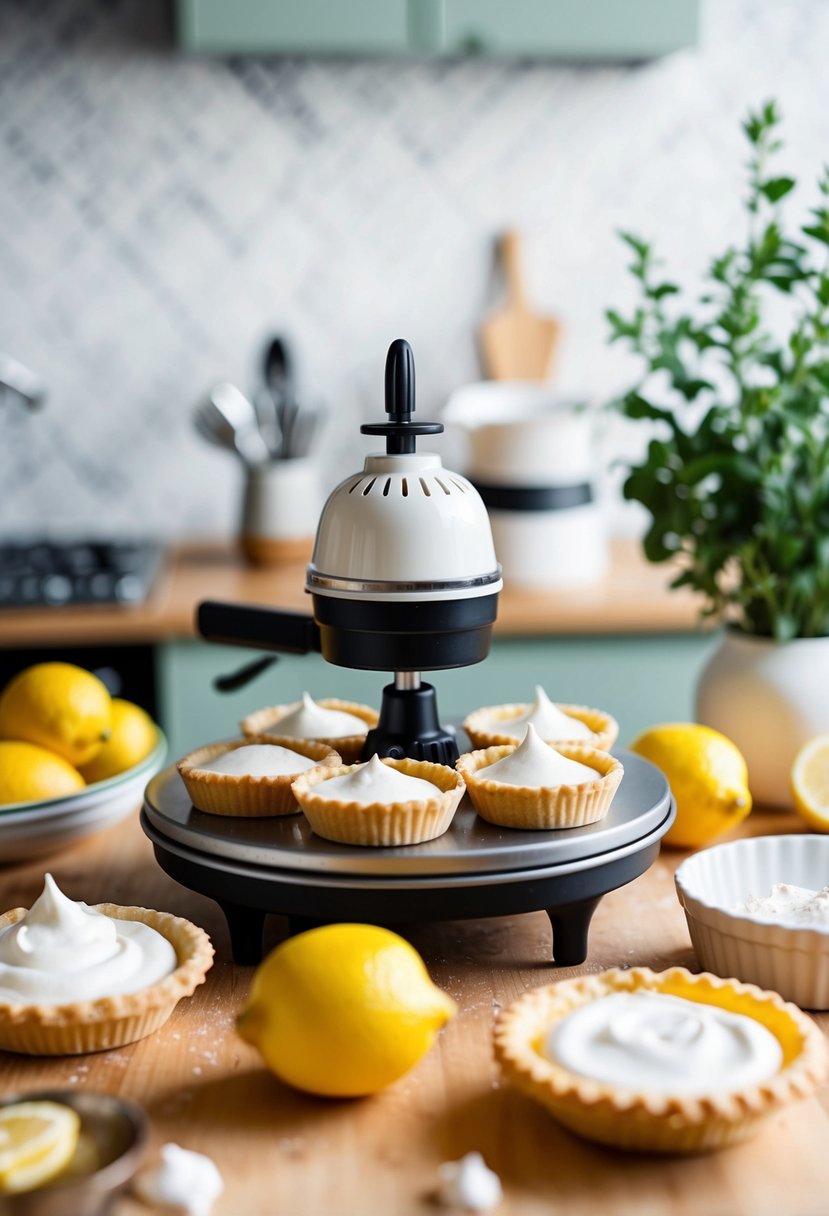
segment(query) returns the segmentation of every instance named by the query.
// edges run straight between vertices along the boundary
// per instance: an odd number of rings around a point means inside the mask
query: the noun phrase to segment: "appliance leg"
[[[229,930],[233,960],[237,965],[257,965],[263,958],[263,937],[265,921],[267,915],[265,911],[228,902],[221,902],[220,906],[225,916]]]
[[[600,901],[601,896],[593,899],[563,905],[547,910],[553,933],[552,952],[554,963],[558,966],[577,966],[587,959],[589,929],[592,917]]]

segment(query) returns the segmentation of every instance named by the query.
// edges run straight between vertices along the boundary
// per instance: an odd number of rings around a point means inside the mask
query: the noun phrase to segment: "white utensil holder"
[[[247,559],[254,565],[268,566],[309,560],[323,501],[316,461],[298,458],[277,461],[248,469],[244,488],[240,534],[240,545]]]

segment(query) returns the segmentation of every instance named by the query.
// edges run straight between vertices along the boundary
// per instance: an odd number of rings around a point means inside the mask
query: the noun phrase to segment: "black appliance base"
[[[220,905],[228,923],[234,962],[252,966],[262,960],[265,919],[270,913],[286,916],[291,934],[322,924],[347,921],[393,926],[426,921],[480,918],[545,910],[553,930],[552,957],[558,966],[576,966],[587,958],[590,920],[603,895],[634,880],[648,869],[659,853],[659,841],[675,816],[672,807],[664,823],[635,846],[614,850],[571,872],[556,872],[556,867],[483,875],[479,885],[454,885],[450,876],[428,888],[413,888],[403,879],[393,888],[371,890],[372,882],[317,882],[307,873],[299,884],[295,875],[230,863],[162,838],[142,810],[142,827],[152,841],[157,861],[169,876],[189,889],[212,898]]]
[[[373,755],[395,758],[409,757],[453,767],[460,756],[455,733],[442,727],[438,717],[435,686],[423,682],[417,689],[401,689],[392,684],[384,686],[380,715],[377,725],[368,732],[361,759],[366,760]]]

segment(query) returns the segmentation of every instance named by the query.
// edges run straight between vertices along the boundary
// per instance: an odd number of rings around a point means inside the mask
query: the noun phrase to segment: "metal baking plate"
[[[494,827],[479,818],[465,798],[448,831],[438,839],[416,846],[374,849],[337,844],[314,835],[303,815],[261,819],[237,819],[206,814],[194,809],[175,768],[168,768],[151,781],[145,793],[144,813],[154,841],[160,837],[194,851],[260,869],[389,877],[498,873],[556,866],[600,856],[641,840],[663,825],[672,805],[669,786],[660,771],[644,759],[622,750],[613,753],[624,763],[625,774],[607,817],[603,821],[583,828],[532,832]]]

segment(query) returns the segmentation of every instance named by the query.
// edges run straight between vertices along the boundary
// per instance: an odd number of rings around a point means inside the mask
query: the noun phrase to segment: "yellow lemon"
[[[98,782],[123,772],[141,762],[153,751],[158,739],[157,729],[152,719],[142,708],[128,701],[113,697],[112,706],[111,735],[89,763],[81,765],[80,771],[88,783]]]
[[[644,732],[631,745],[631,750],[651,761],[663,772],[671,787],[677,806],[677,818],[663,840],[666,844],[678,847],[699,847],[741,822],[750,812],[752,803],[745,760],[734,744],[724,735],[708,727],[696,724],[679,723],[656,726]]]
[[[80,773],[61,757],[43,748],[30,743],[15,741],[0,741],[0,806],[21,802],[37,801],[58,797],[76,792],[86,785]]]
[[[374,1093],[394,1082],[415,1065],[430,1048],[438,1031],[456,1014],[456,1002],[432,983],[421,957],[405,940],[388,930],[369,925],[337,924],[310,930],[284,942],[272,952],[255,973],[249,998],[236,1023],[242,1036],[258,1048],[269,1068],[282,1080],[300,1090],[331,1097],[354,1097]]]
[[[823,734],[806,743],[798,752],[792,765],[790,781],[796,810],[816,831],[829,832],[829,734]]]
[[[61,756],[76,767],[90,762],[109,735],[111,724],[111,698],[104,684],[90,672],[68,663],[49,662],[33,666],[18,674],[7,686],[0,697],[0,738],[23,740],[45,747]]]
[[[50,1181],[67,1166],[73,1156],[79,1137],[81,1122],[77,1113],[71,1108],[55,1102],[37,1100],[12,1104],[0,1109],[0,1193],[17,1193],[34,1189]]]

